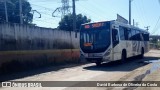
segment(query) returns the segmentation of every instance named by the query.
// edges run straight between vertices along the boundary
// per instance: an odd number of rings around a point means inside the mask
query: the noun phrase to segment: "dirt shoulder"
[[[147,63],[150,63],[150,67],[149,71],[150,69],[150,74],[146,75],[142,81],[160,81],[160,50],[151,50],[149,54],[148,52],[145,56],[155,57],[158,59],[156,60],[152,60]],[[158,87],[139,87],[135,90],[157,90],[160,88]]]

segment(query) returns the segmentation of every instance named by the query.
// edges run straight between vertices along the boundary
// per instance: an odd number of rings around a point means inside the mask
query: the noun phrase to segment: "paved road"
[[[100,67],[96,67],[96,65],[94,64],[88,64],[76,66],[75,67],[69,66],[64,66],[65,68],[57,70],[61,67],[50,67],[44,70],[39,70],[30,72],[20,73],[17,75],[18,74],[13,74],[12,77],[15,77],[22,76],[18,79],[12,79],[15,81],[141,81],[146,76],[143,76],[147,71],[151,69],[152,65],[150,61],[149,63],[148,61],[157,60],[160,58],[160,51],[156,50],[151,50],[149,53],[145,54],[145,58],[143,59],[142,60],[133,58],[123,64],[119,64],[118,62],[113,62],[105,64],[104,64]],[[50,87],[46,88],[42,87],[44,88],[0,88],[0,90],[31,90],[29,89],[38,90],[98,90],[117,90],[121,89],[128,90],[128,88],[126,87]],[[25,74],[24,77],[23,76],[22,78],[23,74]],[[145,61],[146,61],[148,62],[144,62]],[[136,88],[131,88],[134,89]]]

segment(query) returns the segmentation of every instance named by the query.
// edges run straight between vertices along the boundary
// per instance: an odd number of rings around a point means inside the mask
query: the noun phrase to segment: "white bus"
[[[142,58],[143,58],[144,54],[145,53],[149,51],[149,34],[147,30],[143,30],[137,27],[135,27],[131,25],[125,24],[114,20],[112,21],[108,21],[92,23],[83,24],[81,25],[80,34],[80,49],[81,57],[84,57],[87,61],[92,62],[97,64],[95,65],[99,65],[103,62],[108,62],[113,61],[120,60],[123,62],[125,62],[126,58],[132,57],[134,56],[138,56]]]

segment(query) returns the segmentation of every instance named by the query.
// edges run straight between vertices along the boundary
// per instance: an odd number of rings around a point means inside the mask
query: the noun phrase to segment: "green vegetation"
[[[6,7],[7,5],[8,20],[8,22],[15,23],[20,23],[20,19],[19,10],[20,12],[19,7],[19,0],[7,0]],[[23,21],[24,24],[28,24],[32,22],[33,16],[33,14],[31,12],[32,9],[30,3],[29,4],[28,0],[22,0],[22,7]],[[2,1],[4,0],[0,1],[0,21],[6,21],[5,14],[6,16],[5,12],[5,8],[4,1]]]
[[[67,14],[69,15],[64,16],[64,18],[62,18],[62,19],[59,23],[59,24],[58,28],[62,30],[71,31],[73,31],[73,18],[72,14]],[[87,16],[83,16],[82,14],[78,14],[76,17],[76,27],[79,31],[81,24],[90,22],[91,20],[92,19],[88,19]]]
[[[157,39],[153,39],[151,40],[150,41],[150,42],[152,46],[153,47],[159,49],[160,47],[160,41]]]

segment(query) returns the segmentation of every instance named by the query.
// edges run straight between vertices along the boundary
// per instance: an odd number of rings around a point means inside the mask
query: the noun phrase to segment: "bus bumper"
[[[103,58],[86,58],[87,61],[93,63],[99,62],[103,62]]]
[[[111,61],[110,59],[105,57],[106,58],[102,57],[94,57],[90,58],[84,58],[89,62],[94,63],[99,62],[103,62],[107,63]]]
[[[80,58],[81,56],[81,60],[85,60],[84,59],[88,61],[89,62],[93,63],[100,62],[110,62],[110,59],[108,55],[107,57],[105,56],[104,58],[103,54],[90,54],[92,55],[86,54],[81,54]]]

